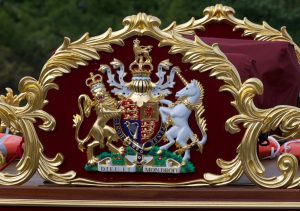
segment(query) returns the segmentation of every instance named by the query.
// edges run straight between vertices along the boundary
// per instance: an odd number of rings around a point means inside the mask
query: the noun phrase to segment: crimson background
[[[181,182],[201,178],[205,172],[209,172],[219,174],[220,170],[216,163],[217,158],[221,158],[227,160],[232,160],[236,155],[236,149],[243,135],[243,131],[237,134],[232,135],[225,131],[225,121],[237,113],[230,103],[234,98],[227,92],[220,93],[219,89],[223,82],[217,80],[213,77],[209,77],[209,72],[205,73],[193,72],[189,70],[189,65],[183,64],[181,55],[168,55],[169,47],[158,47],[158,42],[152,38],[144,36],[139,38],[142,45],[153,45],[154,47],[151,53],[154,67],[157,67],[160,61],[168,59],[175,65],[180,67],[184,76],[187,80],[195,79],[200,80],[204,87],[205,91],[203,103],[205,107],[204,115],[207,121],[208,135],[208,140],[206,144],[202,155],[198,152],[193,151],[191,154],[191,161],[196,165],[196,173],[192,174],[182,174],[178,175],[170,174],[152,174],[138,173],[134,176],[130,173],[101,173],[97,172],[93,173],[84,171],[84,166],[87,161],[86,154],[78,150],[75,138],[75,130],[72,126],[72,119],[74,114],[79,113],[77,102],[78,96],[83,93],[91,95],[89,89],[85,85],[85,80],[89,76],[89,72],[96,72],[100,64],[107,64],[115,58],[119,59],[124,63],[127,70],[129,65],[134,59],[132,48],[132,43],[136,36],[125,40],[125,46],[123,47],[113,45],[114,52],[112,54],[100,52],[101,61],[91,61],[87,66],[79,68],[55,80],[59,87],[59,91],[55,90],[50,90],[47,97],[49,104],[45,107],[45,111],[53,115],[56,120],[57,124],[54,132],[45,132],[39,129],[38,134],[44,146],[44,152],[47,157],[54,157],[56,153],[60,153],[64,155],[64,161],[60,168],[61,173],[71,170],[77,171],[77,177],[82,177],[99,181],[116,182],[127,181],[140,182],[144,181],[163,182]],[[83,123],[81,133],[82,138],[87,134],[95,118],[95,114],[92,112],[92,116]],[[190,119],[190,124],[193,130],[199,134],[201,134],[198,128],[193,113]],[[176,78],[176,85],[173,90],[173,94],[177,91],[183,88],[183,84]],[[153,71],[152,75],[153,81],[158,80]],[[167,99],[175,100],[173,95]],[[104,75],[104,84],[108,78]],[[127,82],[130,77],[130,73],[127,76]]]

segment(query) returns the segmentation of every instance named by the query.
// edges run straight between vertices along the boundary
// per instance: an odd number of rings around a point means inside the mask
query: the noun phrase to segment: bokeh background
[[[287,26],[288,31],[294,39],[296,43],[300,44],[300,0],[221,0],[217,1],[211,0],[200,0],[196,1],[182,0],[0,0],[0,93],[3,93],[5,87],[9,87],[16,88],[20,79],[25,76],[29,75],[34,77],[38,77],[40,70],[51,54],[62,42],[64,36],[70,37],[73,40],[77,39],[86,32],[93,36],[103,33],[107,28],[112,27],[114,31],[121,28],[123,18],[127,16],[142,12],[156,16],[162,20],[162,28],[167,26],[174,20],[179,23],[183,23],[187,21],[192,17],[199,18],[203,16],[202,12],[205,7],[220,3],[234,8],[236,12],[236,16],[240,18],[247,17],[252,21],[258,23],[265,19],[272,26],[278,29],[283,25]]]

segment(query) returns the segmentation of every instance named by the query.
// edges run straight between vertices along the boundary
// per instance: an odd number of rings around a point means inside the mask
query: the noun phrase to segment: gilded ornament
[[[159,80],[155,84],[151,80],[151,75],[153,71],[152,58],[150,54],[153,46],[141,46],[138,38],[133,41],[133,47],[134,61],[128,66],[132,76],[130,82],[125,82],[124,77],[126,73],[124,64],[118,59],[114,59],[110,64],[115,69],[117,69],[118,81],[115,80],[115,76],[112,71],[109,65],[105,64],[100,65],[99,71],[107,75],[107,82],[110,87],[116,87],[110,92],[116,95],[120,100],[118,102],[110,97],[104,97],[108,94],[102,81],[102,75],[90,73],[91,77],[86,80],[86,85],[90,87],[92,93],[95,99],[91,100],[86,94],[79,95],[78,102],[80,113],[75,115],[73,121],[76,128],[75,135],[79,149],[83,151],[86,143],[91,137],[95,140],[87,146],[87,152],[88,162],[84,169],[88,171],[111,172],[132,172],[155,173],[190,173],[196,171],[193,163],[189,161],[190,157],[190,151],[197,145],[201,151],[207,139],[205,118],[201,116],[199,126],[203,136],[202,140],[198,140],[198,136],[193,132],[189,126],[188,119],[192,111],[199,111],[200,115],[204,113],[204,108],[202,104],[204,89],[199,81],[193,80],[189,84],[180,73],[180,69],[176,67],[171,68],[169,75],[165,76],[167,74],[164,70],[169,70],[172,65],[169,60],[165,60],[159,63],[157,73]],[[88,118],[93,106],[97,113],[97,119],[86,138],[82,139],[79,138],[79,130],[84,117]],[[159,106],[159,102],[162,104],[171,104],[171,102],[163,98],[171,93],[175,84],[174,77],[176,74],[182,82],[186,86],[176,94],[179,99],[172,108],[167,108],[163,106]],[[106,139],[110,152],[104,151],[95,157],[93,153],[96,146],[100,145],[100,148],[105,150],[103,145]],[[156,146],[166,134],[169,143],[160,147]],[[168,150],[175,142],[182,147],[178,150],[172,152]],[[123,145],[118,149],[111,146],[111,141],[120,141]],[[172,127],[166,132],[166,122],[170,117],[172,121]],[[113,128],[107,125],[108,119],[113,119]],[[104,136],[106,129],[110,131],[109,136]],[[171,156],[172,153],[180,155],[184,153],[183,157],[175,155]],[[177,111],[177,115],[173,114]]]
[[[122,154],[125,148],[118,148],[111,143],[117,141],[117,134],[115,129],[106,124],[109,120],[118,116],[121,114],[121,110],[117,108],[117,102],[113,98],[109,96],[102,82],[102,76],[98,74],[96,75],[90,72],[90,77],[86,81],[86,85],[90,88],[94,98],[92,101],[89,96],[84,94],[79,96],[78,101],[78,106],[81,114],[76,114],[73,119],[74,125],[72,125],[76,128],[75,137],[78,144],[78,148],[84,152],[86,143],[91,139],[93,140],[87,146],[87,157],[89,165],[95,165],[99,161],[94,155],[94,148],[98,146],[102,149],[106,146],[113,152]],[[92,109],[96,112],[97,118],[87,136],[83,139],[79,139],[79,133],[80,127],[84,119],[89,117]]]
[[[284,154],[278,160],[278,167],[282,175],[270,178],[263,177],[264,169],[257,156],[257,144],[258,136],[263,132],[279,128],[286,134],[292,137],[299,137],[299,109],[294,107],[282,106],[264,110],[256,108],[253,102],[253,97],[263,92],[262,83],[257,79],[251,78],[242,83],[236,69],[219,49],[217,45],[209,46],[204,43],[196,36],[194,41],[187,40],[178,34],[190,34],[193,30],[202,28],[204,23],[210,20],[218,21],[222,19],[230,20],[245,31],[250,30],[245,35],[254,35],[257,40],[279,40],[287,40],[292,41],[285,31],[280,32],[272,30],[267,26],[252,25],[245,20],[241,21],[233,17],[234,11],[228,7],[219,6],[208,8],[203,19],[197,20],[192,19],[187,25],[174,25],[163,31],[159,29],[160,22],[158,18],[141,13],[125,18],[123,22],[124,28],[113,33],[109,28],[104,34],[94,37],[85,34],[77,41],[71,42],[69,38],[65,38],[63,43],[45,64],[38,80],[28,77],[23,78],[20,82],[19,87],[20,94],[15,99],[22,98],[24,105],[11,105],[1,97],[0,104],[0,118],[4,125],[13,128],[23,134],[25,141],[25,149],[24,154],[17,166],[17,174],[8,174],[0,173],[0,184],[7,185],[22,184],[32,177],[37,170],[44,179],[59,184],[88,185],[102,186],[113,185],[143,185],[175,187],[183,186],[192,187],[212,185],[217,186],[225,185],[237,181],[244,172],[255,184],[263,187],[272,188],[299,187],[300,179],[295,176],[298,165],[297,160],[292,155]],[[213,77],[224,82],[219,91],[229,92],[235,98],[231,103],[239,113],[228,120],[223,127],[230,133],[240,132],[240,127],[244,127],[246,131],[237,150],[237,156],[232,161],[216,160],[221,169],[221,175],[205,173],[203,178],[192,181],[177,183],[163,183],[99,182],[77,177],[76,172],[72,171],[59,173],[59,167],[63,162],[63,156],[59,153],[53,158],[47,158],[43,153],[43,147],[36,132],[35,123],[36,119],[42,119],[42,124],[38,127],[49,132],[55,129],[55,119],[49,114],[42,110],[47,103],[47,92],[52,89],[58,89],[55,79],[69,73],[80,66],[86,66],[90,60],[100,60],[99,51],[110,53],[113,51],[111,44],[122,46],[125,39],[136,35],[141,36],[149,36],[159,41],[159,47],[166,46],[170,47],[169,54],[182,54],[182,62],[191,64],[191,71],[208,72]],[[172,87],[167,87],[162,91],[156,87],[165,85],[164,80],[156,84],[146,82],[147,88],[143,89],[136,83],[122,81],[116,82],[110,72],[108,65],[100,67],[101,71],[106,73],[112,84],[116,83],[119,88],[114,92],[129,110],[135,101],[137,107],[141,108],[154,99],[161,100]],[[200,100],[196,106],[189,101],[184,100],[176,103],[194,110],[199,128],[203,128],[203,135],[206,127],[204,119],[204,110],[200,106]],[[151,46],[139,46],[136,51],[136,68],[138,69],[140,63],[151,62],[147,55],[150,51]],[[123,141],[129,145],[139,147],[135,142],[135,124],[129,124],[131,137],[125,137]],[[121,76],[124,66],[120,61],[114,60],[111,64],[114,68],[119,69]],[[170,66],[169,61],[162,61],[158,70],[161,74]],[[86,106],[91,109],[96,99],[90,99],[83,97]],[[176,124],[172,116],[165,119],[167,125],[172,127]],[[179,164],[169,159],[170,166],[183,166],[184,162]],[[187,146],[180,146],[186,151],[193,148],[194,144]],[[83,120],[75,116],[75,126],[79,127],[79,122]],[[113,107],[114,119],[120,108]],[[177,68],[173,68],[173,76],[179,76]],[[142,94],[143,99],[139,100],[136,96],[137,91]],[[197,137],[192,133],[192,143],[196,143]],[[99,145],[104,142],[97,140],[95,144]],[[94,159],[90,152],[88,160]],[[101,112],[111,112],[103,108]],[[102,161],[108,163],[112,161],[107,159]],[[101,128],[105,127],[106,121],[100,121],[105,125]],[[130,101],[124,101],[129,97],[131,97]],[[125,91],[123,97],[120,91]],[[170,81],[172,85],[172,78],[170,74]],[[83,112],[80,116],[87,115]],[[87,113],[92,111],[87,109]],[[114,136],[114,131],[110,134]]]
[[[194,35],[196,30],[205,30],[205,25],[209,23],[216,22],[220,22],[224,21],[234,26],[234,31],[243,30],[243,36],[250,36],[259,41],[285,41],[290,43],[294,46],[298,60],[299,65],[300,63],[300,49],[298,45],[294,42],[292,38],[287,31],[285,25],[279,30],[272,27],[264,20],[260,26],[260,24],[256,24],[247,19],[246,17],[242,20],[235,17],[235,10],[231,7],[220,4],[216,4],[215,6],[210,6],[204,9],[203,13],[204,17],[199,19],[191,18],[188,22],[181,24],[177,25],[175,21],[168,26],[163,31],[171,33],[176,33],[184,35]]]

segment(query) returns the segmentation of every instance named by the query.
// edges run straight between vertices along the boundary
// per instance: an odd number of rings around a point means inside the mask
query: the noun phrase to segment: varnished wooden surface
[[[32,210],[56,210],[62,207],[67,210],[91,210],[107,208],[116,210],[122,208],[129,210],[133,208],[165,208],[172,207],[173,209],[180,208],[214,209],[218,210],[229,209],[266,209],[277,209],[300,208],[300,191],[295,189],[289,190],[278,190],[262,189],[253,186],[239,187],[201,188],[158,188],[126,187],[107,187],[103,188],[95,187],[68,187],[44,184],[35,186],[28,185],[15,187],[1,187],[0,192],[0,200],[9,202],[9,204],[1,204],[0,208],[6,208],[3,210],[28,210],[28,206]],[[21,200],[25,200],[25,204]]]
[[[176,200],[181,201],[248,201],[276,202],[280,201],[291,202],[300,202],[300,191],[295,189],[276,189],[278,190],[263,189],[252,186],[241,187],[239,186],[235,187],[231,186],[230,187],[208,188],[162,188],[140,187],[71,187],[51,185],[40,185],[36,186],[25,186],[1,187],[0,192],[0,197],[10,199],[46,199],[69,200],[108,200],[117,201],[121,200],[134,201],[139,201],[137,200],[145,201],[149,200],[172,201]]]
[[[264,189],[251,185],[236,185],[223,187],[191,188],[169,188],[147,187],[89,187],[61,186],[44,182],[36,173],[35,176],[28,182],[21,186],[1,186],[0,191],[0,210],[4,205],[6,210],[14,210],[11,208],[16,208],[19,210],[27,210],[29,206],[34,206],[33,210],[38,207],[44,210],[55,210],[60,207],[72,207],[72,210],[84,210],[88,209],[93,210],[98,207],[114,208],[118,209],[122,207],[129,209],[133,207],[144,207],[148,208],[155,207],[159,208],[173,206],[173,208],[190,208],[194,207],[199,208],[216,208],[220,209],[225,208],[257,208],[273,208],[283,208],[298,207],[300,210],[300,190],[294,189],[278,189],[274,190],[268,189]],[[8,170],[12,172],[14,168],[10,167]]]

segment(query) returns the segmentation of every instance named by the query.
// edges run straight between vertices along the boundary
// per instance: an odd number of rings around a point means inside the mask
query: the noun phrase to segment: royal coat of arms
[[[200,82],[195,79],[189,82],[183,77],[179,68],[172,65],[169,60],[160,61],[156,74],[158,81],[154,83],[151,76],[153,69],[152,59],[150,55],[153,46],[142,46],[136,38],[133,42],[133,52],[136,59],[128,66],[131,73],[131,82],[125,82],[126,73],[125,66],[120,60],[115,59],[108,64],[100,65],[98,73],[91,73],[85,84],[91,89],[92,98],[85,94],[80,95],[78,99],[79,114],[74,115],[75,138],[81,151],[86,151],[87,157],[86,171],[115,172],[173,173],[190,173],[195,172],[195,166],[190,160],[190,150],[198,150],[202,154],[203,147],[207,140],[206,127],[206,122],[203,116],[204,108],[202,102],[204,94],[204,89]],[[97,118],[86,137],[82,139],[79,137],[81,125],[85,118],[89,118],[91,112],[95,112]],[[189,117],[193,111],[199,115],[197,121],[201,134],[194,133],[189,124]],[[174,92],[175,77],[178,77],[183,84],[183,88],[175,93],[177,100],[173,102],[165,98]],[[100,148],[101,154],[95,155],[95,148]],[[107,78],[108,87],[104,86],[103,78]],[[117,81],[114,72],[119,76]]]

